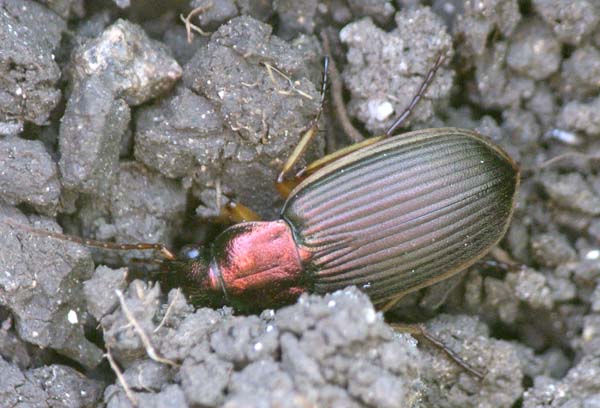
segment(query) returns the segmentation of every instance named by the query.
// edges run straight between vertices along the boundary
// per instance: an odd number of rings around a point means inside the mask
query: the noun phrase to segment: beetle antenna
[[[328,85],[328,74],[330,58],[327,54],[323,58],[323,71],[322,84],[320,96],[319,108],[316,116],[314,120],[318,122],[322,113],[324,105],[326,92]]]
[[[304,154],[310,143],[318,133],[319,129],[318,125],[323,109],[327,85],[329,62],[329,57],[325,56],[323,60],[324,68],[320,99],[320,103],[314,119],[310,123],[306,132],[302,136],[300,140],[284,164],[282,169],[275,182],[280,186],[284,181],[285,177],[302,156]]]
[[[387,130],[384,135],[386,137],[391,137],[398,127],[409,117],[413,110],[422,98],[435,77],[436,73],[445,60],[445,54],[442,50],[432,68],[428,71],[427,75],[421,84],[417,92],[407,107]]]
[[[331,78],[331,95],[336,116],[346,135],[350,138],[353,143],[363,142],[364,138],[362,135],[352,124],[345,107],[343,95],[343,86],[340,74],[332,54],[328,37],[325,31],[321,31],[321,38],[323,47],[325,54],[330,55],[331,59],[329,69],[329,74]]]
[[[75,243],[89,247],[94,247],[109,250],[121,250],[125,251],[130,250],[158,250],[167,260],[172,260],[176,258],[174,254],[167,248],[164,245],[156,243],[144,243],[124,244],[80,238],[75,236],[34,228],[17,222],[11,219],[4,219],[3,222],[15,228],[28,233],[40,236],[50,237],[56,239]]]
[[[541,163],[531,167],[524,167],[522,170],[522,178],[525,179],[533,176],[539,171],[550,168],[557,165],[566,160],[572,160],[574,164],[576,161],[580,165],[586,165],[592,160],[600,160],[600,155],[596,154],[592,154],[579,152],[567,152],[546,160]]]

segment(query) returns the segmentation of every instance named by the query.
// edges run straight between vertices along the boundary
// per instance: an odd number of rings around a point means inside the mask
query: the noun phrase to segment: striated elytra
[[[293,228],[298,245],[313,254],[305,267],[314,274],[314,292],[322,293],[353,285],[363,288],[375,303],[430,285],[468,267],[480,258],[503,237],[512,215],[519,181],[519,168],[506,153],[474,132],[465,129],[443,128],[416,131],[381,141],[339,161],[315,174],[298,187],[287,202],[282,214]]]
[[[250,222],[234,225],[220,234],[204,257],[188,260],[166,261],[167,267],[183,272],[189,280],[192,294],[204,301],[211,299],[225,302],[242,309],[272,307],[292,301],[303,292],[326,293],[354,284],[365,292],[379,305],[449,277],[473,264],[499,242],[507,230],[513,211],[519,183],[519,167],[500,147],[473,131],[455,128],[441,128],[415,131],[385,139],[349,154],[316,171],[294,189],[283,206],[280,220],[268,222]]]

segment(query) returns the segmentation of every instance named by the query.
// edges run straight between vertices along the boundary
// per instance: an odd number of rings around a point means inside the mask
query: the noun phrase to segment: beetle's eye
[[[195,259],[200,255],[200,251],[194,247],[186,252],[186,256],[190,259]]]
[[[181,249],[181,254],[182,258],[189,260],[194,260],[199,258],[202,257],[203,253],[203,248],[189,245],[186,246]]]

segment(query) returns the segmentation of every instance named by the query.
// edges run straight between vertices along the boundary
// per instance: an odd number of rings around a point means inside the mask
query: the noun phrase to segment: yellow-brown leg
[[[290,180],[286,180],[286,176],[290,173],[294,166],[306,151],[313,139],[318,135],[319,129],[318,125],[323,106],[327,83],[329,64],[329,58],[325,56],[324,63],[323,83],[321,93],[321,104],[316,116],[284,164],[282,169],[277,178],[276,184],[278,191],[285,199],[293,189],[307,176],[324,166],[335,161],[344,156],[363,147],[375,143],[383,137],[372,138],[365,140],[362,136],[358,139],[354,136],[354,140],[362,140],[359,142],[325,156],[311,163],[303,168]],[[334,91],[338,88],[341,95],[341,83],[339,79],[339,75],[332,60],[331,64],[334,83]],[[337,111],[343,111],[345,114],[345,109],[342,103],[334,98],[334,102]],[[350,128],[345,131],[349,134],[360,135],[360,133],[347,121]],[[328,51],[328,44],[325,49]]]
[[[446,346],[442,341],[437,338],[426,329],[424,325],[419,324],[390,323],[390,326],[394,329],[400,332],[408,333],[414,336],[423,338],[430,342],[434,346],[438,348],[465,370],[481,380],[484,376],[481,372],[474,368],[460,357],[456,352]],[[383,304],[383,306],[378,306],[379,310],[384,313],[388,311],[396,305],[408,292],[403,292]]]
[[[393,308],[407,293],[407,292],[400,293],[400,294],[385,302],[382,307],[378,309],[384,313],[385,313]]]
[[[323,109],[323,105],[327,83],[327,77],[329,62],[327,55],[324,59],[323,84],[322,82],[320,105],[315,118],[311,122],[307,130],[303,135],[300,140],[284,164],[282,169],[277,178],[276,182],[279,190],[279,185],[283,184],[286,176],[302,156],[312,141],[318,134],[319,128],[318,123]]]
[[[411,324],[391,323],[390,326],[397,331],[410,334],[417,337],[421,337],[427,340],[433,345],[444,352],[452,360],[465,370],[473,375],[480,380],[484,379],[484,374],[472,366],[455,353],[453,350],[445,346],[442,341],[441,341],[427,330],[423,324]]]
[[[237,223],[255,221],[260,221],[261,217],[254,211],[248,207],[242,204],[231,201],[224,205],[221,209],[221,216],[225,222],[234,224]]]
[[[282,197],[286,198],[293,189],[302,181],[311,174],[323,167],[334,162],[347,155],[368,145],[375,143],[383,138],[382,136],[367,139],[359,143],[356,143],[336,151],[310,163],[299,170],[292,179],[286,180],[284,177],[285,175],[283,171],[278,178],[276,185],[279,192]]]
[[[311,123],[309,127],[290,156],[286,161],[277,179],[277,189],[284,198],[307,176],[321,168],[347,155],[364,147],[375,143],[387,137],[393,136],[394,131],[402,124],[414,109],[433,80],[437,71],[444,61],[445,54],[441,53],[438,57],[434,65],[429,71],[415,95],[407,107],[398,117],[383,135],[366,139],[352,126],[345,109],[341,95],[342,85],[334,61],[329,62],[329,58],[325,56],[324,63],[323,84],[321,92],[321,104],[316,117]],[[319,132],[318,123],[322,110],[325,92],[327,86],[328,70],[331,63],[332,95],[336,111],[346,134],[356,143],[325,156],[311,163],[300,170],[292,180],[285,180],[285,178],[305,152],[309,145]],[[321,38],[326,53],[330,54],[329,43],[326,35],[322,33]]]

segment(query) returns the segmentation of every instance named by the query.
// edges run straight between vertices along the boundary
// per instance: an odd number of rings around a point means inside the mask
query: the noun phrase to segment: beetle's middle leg
[[[244,222],[261,221],[262,219],[257,213],[248,207],[242,204],[232,201],[228,201],[221,209],[220,217],[226,222],[234,224]]]
[[[289,181],[285,181],[285,177],[292,169],[305,152],[314,138],[318,135],[319,129],[318,124],[322,113],[327,84],[329,61],[329,56],[324,56],[323,76],[320,103],[316,116],[310,123],[307,130],[302,136],[300,140],[284,164],[282,169],[278,176],[276,181],[277,189],[283,197],[287,197],[288,193],[302,180],[298,176],[293,180]]]
[[[277,179],[277,189],[283,197],[287,197],[291,190],[303,180],[307,176],[322,167],[348,154],[361,148],[374,143],[381,139],[381,137],[366,139],[352,125],[349,120],[343,104],[342,95],[342,85],[339,72],[337,69],[334,61],[329,59],[330,51],[328,39],[325,33],[321,33],[322,42],[326,56],[324,59],[324,66],[320,106],[315,118],[310,124],[309,128],[303,135],[292,153],[286,161]],[[319,134],[318,122],[323,109],[323,105],[328,83],[329,74],[331,75],[332,91],[332,97],[336,111],[340,117],[344,118],[342,121],[345,132],[355,143],[346,147],[329,154],[309,164],[303,168],[290,180],[285,180],[285,176],[291,171],[293,167],[303,155],[311,142]]]

